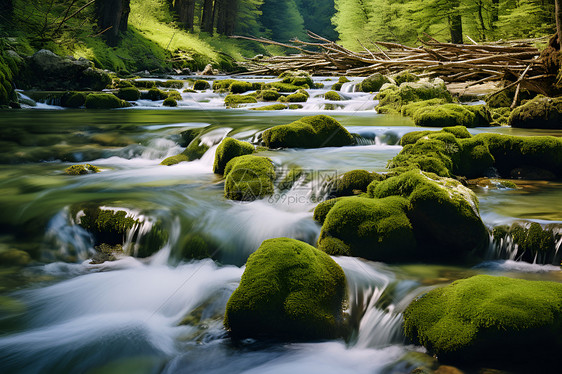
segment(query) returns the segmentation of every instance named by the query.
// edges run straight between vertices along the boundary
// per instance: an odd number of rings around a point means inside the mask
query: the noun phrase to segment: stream
[[[531,264],[493,256],[477,266],[454,266],[438,264],[389,265],[356,258],[334,258],[347,275],[349,296],[348,312],[356,328],[350,340],[304,343],[284,343],[249,340],[232,342],[221,325],[226,302],[239,283],[247,257],[267,238],[290,237],[315,245],[321,227],[312,219],[314,207],[325,198],[323,183],[337,175],[355,169],[383,172],[388,161],[400,152],[399,139],[405,133],[418,130],[408,118],[376,114],[374,95],[354,91],[356,80],[341,87],[344,100],[335,104],[335,110],[325,110],[323,95],[337,79],[314,78],[326,87],[309,91],[312,97],[301,109],[270,112],[251,111],[246,107],[225,110],[222,96],[213,92],[183,93],[178,108],[163,108],[161,102],[139,101],[136,107],[109,111],[67,110],[46,103],[20,110],[0,111],[0,252],[17,248],[34,254],[35,260],[25,267],[0,266],[0,365],[2,373],[338,373],[408,373],[417,367],[415,352],[424,352],[423,348],[407,344],[402,333],[402,312],[415,297],[439,285],[481,273],[562,282],[559,264]],[[252,142],[264,129],[315,114],[328,114],[340,121],[350,132],[362,135],[363,145],[338,148],[270,150],[258,153],[271,158],[279,175],[295,165],[305,169],[307,177],[287,191],[278,190],[271,197],[248,203],[225,200],[222,180],[212,172],[216,146],[226,135]],[[142,259],[127,256],[97,264],[90,261],[95,252],[90,234],[73,222],[72,208],[87,203],[128,210],[134,217],[148,217],[161,223],[169,238],[156,255]],[[519,189],[495,189],[475,187],[483,220],[489,227],[522,219],[545,223],[562,224],[562,183],[535,181],[521,184]],[[200,160],[161,167],[162,159],[182,152],[180,132],[190,128],[205,128],[202,140],[212,146]],[[196,233],[212,239],[216,248],[216,259],[184,261],[180,258],[187,237]],[[562,135],[554,131],[495,128],[469,130],[473,134],[490,131],[515,135]],[[65,167],[86,162],[101,168],[101,173],[78,176],[64,175]]]

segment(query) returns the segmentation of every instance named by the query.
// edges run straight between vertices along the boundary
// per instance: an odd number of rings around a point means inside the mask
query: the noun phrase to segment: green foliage
[[[263,134],[263,140],[266,146],[270,148],[279,148],[283,147],[294,148],[309,148],[334,147],[350,145],[354,143],[353,137],[339,122],[332,118],[324,115],[317,115],[319,116],[305,117],[300,119],[290,124],[277,126],[266,130]]]
[[[225,168],[229,161],[236,157],[252,154],[255,150],[253,145],[247,142],[243,142],[233,138],[227,137],[221,142],[217,148],[214,161],[213,172],[216,174],[224,174]]]
[[[269,30],[270,34],[269,36],[275,40],[283,42],[286,42],[295,37],[303,38],[305,34],[304,29],[304,21],[294,0],[264,0],[261,10],[263,14],[261,20],[264,27]]]
[[[343,270],[326,254],[305,243],[286,238],[265,240],[258,250],[249,257],[239,286],[232,295],[227,304],[224,323],[225,327],[233,337],[240,338],[248,337],[299,340],[331,339],[342,335],[340,330],[343,319],[343,310],[346,298],[346,280]]]
[[[246,155],[233,158],[227,164],[224,171],[225,179],[225,197],[232,200],[245,201],[252,201],[270,195],[274,192],[274,182],[276,175],[272,162],[269,158],[250,155]]]
[[[471,278],[457,281],[446,287],[433,290],[412,302],[404,312],[404,327],[405,335],[414,342],[425,346],[431,354],[437,354],[440,360],[482,366],[495,362],[507,360],[515,365],[527,362],[530,356],[535,360],[553,360],[549,352],[562,348],[559,337],[562,333],[560,321],[562,317],[562,283],[532,281],[484,275],[479,275]],[[524,355],[513,355],[514,351],[526,346]]]

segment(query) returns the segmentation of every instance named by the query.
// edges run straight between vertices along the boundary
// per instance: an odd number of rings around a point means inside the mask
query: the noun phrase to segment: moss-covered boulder
[[[292,123],[285,125],[276,126],[267,130],[263,134],[263,141],[268,148],[307,148],[336,147],[345,146],[354,144],[354,140],[350,133],[337,121],[331,117],[323,115],[302,118]]]
[[[307,340],[332,339],[341,336],[343,321],[343,311],[346,298],[346,277],[340,266],[326,254],[305,243],[293,239],[279,238],[267,240],[249,258],[239,286],[234,292],[227,303],[224,323],[225,327],[235,339],[249,337],[282,340]]]
[[[67,108],[80,108],[85,104],[88,93],[82,92],[78,92],[70,91],[64,93],[61,98],[61,106]]]
[[[208,145],[201,142],[199,136],[197,136],[191,141],[187,147],[181,154],[169,157],[165,159],[161,162],[161,165],[170,166],[175,165],[181,162],[193,161],[199,159],[208,151],[210,147]]]
[[[304,71],[288,71],[281,74],[278,78],[282,79],[282,83],[309,88],[313,88],[314,84],[310,74]]]
[[[226,96],[225,100],[225,104],[229,107],[236,107],[241,104],[257,103],[258,102],[256,98],[255,97],[251,95],[246,95],[230,94]]]
[[[562,129],[562,98],[551,98],[539,96],[534,99],[515,109],[511,114],[508,120],[508,124],[513,127],[522,128],[553,129]]]
[[[116,95],[121,99],[128,101],[136,101],[140,99],[141,95],[140,91],[135,87],[125,87],[119,89]]]
[[[334,180],[331,187],[330,196],[336,197],[351,196],[355,194],[364,193],[366,192],[369,185],[373,180],[384,180],[384,176],[373,172],[369,172],[365,170],[353,170],[345,173]]]
[[[163,103],[163,106],[170,107],[177,107],[178,105],[177,100],[173,98],[169,97],[165,99]]]
[[[301,92],[297,92],[284,97],[282,101],[283,102],[293,103],[306,102],[308,99],[308,95],[305,95],[307,94]]]
[[[271,90],[262,90],[264,91],[260,91],[258,95],[258,98],[264,101],[275,101],[279,99],[280,95],[277,91]]]
[[[99,94],[90,94],[86,97],[85,104],[86,109],[113,109],[127,107],[131,105],[128,102],[119,98],[112,94],[103,93]]]
[[[394,80],[399,87],[402,83],[411,82],[417,82],[421,79],[416,75],[407,70],[405,70],[392,77]]]
[[[157,82],[156,81],[146,80],[135,80],[131,82],[135,87],[147,89],[149,89],[153,88],[157,86]]]
[[[318,248],[332,255],[341,255],[361,257],[376,261],[392,262],[403,261],[411,261],[416,258],[417,247],[412,226],[406,214],[409,203],[405,198],[394,196],[381,199],[375,199],[359,197],[350,197],[342,198],[336,202],[326,215],[318,242]]]
[[[287,105],[283,104],[272,104],[274,105],[270,105],[253,108],[250,108],[250,110],[268,111],[283,110],[288,109]]]
[[[227,137],[220,143],[216,151],[214,164],[213,167],[213,172],[217,174],[224,174],[225,168],[229,161],[236,157],[247,155],[254,153],[255,149],[251,143],[240,141],[231,137]]]
[[[275,169],[272,162],[269,158],[250,155],[247,155],[234,158],[228,162],[224,171],[225,179],[225,197],[232,200],[245,201],[252,201],[273,194],[274,190],[274,182],[276,178]]]
[[[363,92],[378,92],[385,83],[392,83],[389,79],[380,73],[376,73],[364,79],[361,83],[359,89]]]
[[[210,89],[211,87],[210,83],[208,81],[202,80],[198,80],[194,82],[193,88],[194,90],[198,90],[198,91]]]
[[[346,77],[340,77],[338,80],[338,82],[332,85],[331,89],[335,91],[340,91],[344,83],[347,83],[351,81]]]
[[[69,167],[65,169],[65,174],[70,175],[81,175],[95,173],[99,173],[100,169],[97,167],[93,165],[89,164],[81,164],[79,165],[74,165]]]
[[[235,81],[230,85],[229,90],[234,94],[240,94],[253,90],[254,85],[253,87],[252,83],[243,81]]]
[[[141,93],[141,98],[145,100],[158,101],[166,99],[169,95],[167,93],[157,88],[151,88],[146,92]]]
[[[342,97],[335,91],[329,91],[324,94],[324,98],[327,100],[334,101],[341,101],[342,99]]]
[[[388,85],[382,88],[377,95],[379,103],[375,109],[380,113],[400,113],[402,106],[414,102],[435,99],[441,99],[448,104],[453,101],[452,96],[445,86],[444,82],[437,80],[433,81],[421,80],[418,82],[409,82],[403,83],[398,87],[394,85]]]
[[[184,86],[184,81],[180,80],[169,80],[162,82],[158,82],[158,86],[167,88],[182,89]]]
[[[442,105],[428,105],[421,107],[414,111],[413,115],[413,119],[416,126],[427,127],[442,127],[463,126],[471,128],[476,127],[486,127],[490,126],[492,120],[491,116],[484,106],[468,106],[457,104],[444,104]]]
[[[551,354],[562,349],[562,284],[553,282],[535,281],[481,275],[457,281],[448,286],[433,290],[415,300],[409,305],[404,314],[404,333],[410,340],[427,348],[430,353],[438,356],[440,361],[482,366],[508,362],[519,369],[521,364],[530,365],[537,371],[548,372],[538,368],[555,362],[558,368],[557,358]]]
[[[458,261],[475,254],[479,256],[488,244],[488,234],[479,214],[478,202],[475,193],[457,181],[449,178],[441,178],[434,174],[426,173],[415,169],[381,181],[373,181],[368,188],[368,195],[375,198],[383,198],[391,196],[400,196],[408,200],[409,204],[407,215],[411,222],[418,245],[424,250],[419,254],[425,259],[453,261]]]
[[[179,101],[183,100],[182,96],[180,92],[176,90],[171,90],[166,92],[167,94],[167,98],[169,99],[173,99],[177,101]]]
[[[266,84],[264,88],[274,90],[283,93],[290,93],[295,92],[303,88],[301,87],[303,86],[299,86],[287,83],[279,82],[272,82]]]

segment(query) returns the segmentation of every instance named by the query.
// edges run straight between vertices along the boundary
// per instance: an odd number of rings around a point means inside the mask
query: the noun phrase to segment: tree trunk
[[[194,25],[195,5],[195,0],[175,0],[174,6],[174,10],[178,16],[178,19],[185,29],[192,30]]]
[[[491,19],[491,24],[492,28],[496,28],[496,24],[499,20],[499,0],[492,0]]]
[[[13,8],[14,8],[13,4],[13,0],[0,0],[0,23],[3,23],[11,20],[13,13]]]
[[[203,32],[207,32],[211,34],[212,36],[213,32],[214,16],[213,8],[214,10],[214,5],[213,0],[204,0],[201,24],[201,29]]]
[[[228,7],[231,11],[227,13],[227,17],[225,21],[225,34],[228,35],[234,35],[237,23],[238,9],[238,0],[232,0],[228,1]]]
[[[558,50],[562,50],[561,45],[562,47],[562,0],[556,0],[555,5],[554,11],[554,15],[556,18],[556,32],[558,35]]]
[[[459,10],[460,4],[460,0],[455,0],[450,2],[450,6],[449,23],[451,38],[451,43],[458,44],[463,44],[463,36],[462,21],[462,17]]]
[[[216,27],[218,34],[226,35],[228,12],[228,0],[215,0],[215,10],[217,26]]]
[[[103,34],[109,46],[116,46],[119,40],[119,31],[127,31],[127,26],[130,9],[130,0],[96,0],[95,5],[98,26],[100,31],[104,31]]]

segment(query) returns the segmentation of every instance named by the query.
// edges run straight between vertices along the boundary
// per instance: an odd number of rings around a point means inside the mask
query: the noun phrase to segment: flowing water
[[[326,84],[325,90],[310,90],[312,99],[300,109],[277,112],[250,111],[244,108],[225,110],[220,94],[209,92],[184,94],[179,108],[162,110],[161,102],[140,102],[137,108],[110,111],[60,110],[46,103],[20,111],[0,111],[0,252],[23,250],[32,254],[34,259],[27,267],[0,266],[0,365],[2,373],[291,373],[409,373],[417,363],[402,358],[409,352],[423,352],[422,348],[407,344],[402,334],[402,312],[411,300],[434,287],[479,273],[500,274],[530,279],[562,281],[559,266],[522,263],[508,257],[493,258],[475,267],[458,267],[433,264],[418,264],[394,266],[351,258],[335,258],[347,274],[349,295],[348,315],[355,330],[349,340],[285,344],[253,341],[231,342],[221,325],[226,302],[240,281],[246,259],[266,238],[289,237],[315,244],[321,227],[311,219],[314,206],[325,197],[324,183],[336,175],[358,168],[384,172],[387,161],[400,151],[399,140],[403,134],[416,130],[408,119],[375,114],[373,95],[354,92],[354,82],[345,84],[342,89],[345,100],[337,103],[336,110],[324,110],[326,102],[322,96],[336,80],[318,79]],[[264,129],[317,113],[331,114],[352,132],[362,136],[360,146],[303,150],[262,151],[272,159],[280,176],[291,167],[300,166],[307,174],[288,191],[277,190],[273,196],[247,204],[224,199],[222,180],[211,172],[216,146],[226,135],[253,142]],[[91,262],[95,252],[92,236],[74,222],[73,208],[87,203],[127,210],[129,215],[150,223],[137,229],[141,237],[157,221],[169,235],[155,255],[142,259],[121,255],[115,261]],[[519,189],[476,188],[484,221],[491,226],[524,219],[543,223],[561,223],[562,184],[550,182],[521,183]],[[202,159],[169,167],[158,165],[166,157],[182,152],[180,132],[194,127],[205,129],[202,141],[211,146]],[[181,261],[181,254],[194,232],[214,242],[214,259]],[[78,176],[65,176],[65,167],[86,161],[102,169],[101,173]],[[531,136],[546,132],[500,128],[491,131]]]

